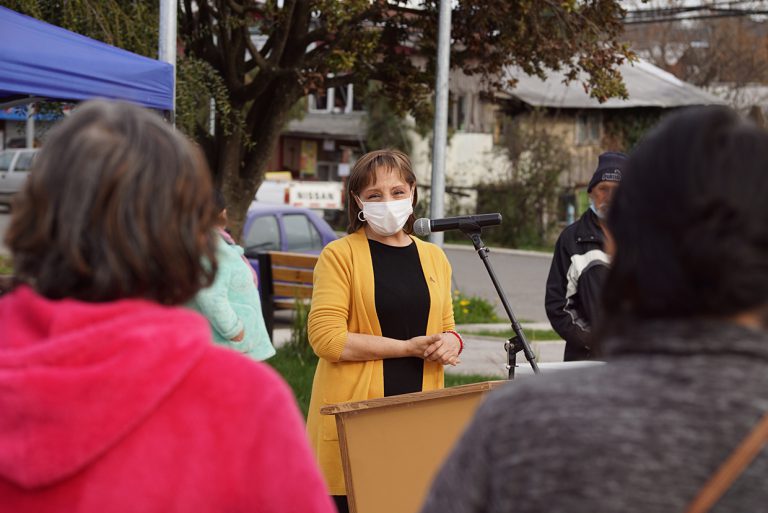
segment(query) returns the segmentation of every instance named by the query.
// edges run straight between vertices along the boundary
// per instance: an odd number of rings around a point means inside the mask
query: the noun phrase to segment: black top
[[[402,247],[390,246],[369,239],[369,244],[373,266],[376,310],[383,336],[400,340],[406,340],[416,336],[426,335],[430,304],[429,292],[415,243]],[[384,395],[389,396],[421,391],[423,378],[423,359],[418,357],[384,359]]]

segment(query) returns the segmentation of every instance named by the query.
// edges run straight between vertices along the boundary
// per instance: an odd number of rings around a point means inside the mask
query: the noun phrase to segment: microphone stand
[[[510,306],[503,290],[490,263],[488,255],[490,251],[485,246],[481,238],[482,229],[479,224],[470,220],[460,220],[459,229],[470,238],[476,251],[483,262],[500,299],[510,321],[514,335],[504,344],[507,352],[507,359],[508,379],[513,379],[516,365],[516,353],[522,351],[530,364],[535,374],[541,373],[535,361],[535,356]]]

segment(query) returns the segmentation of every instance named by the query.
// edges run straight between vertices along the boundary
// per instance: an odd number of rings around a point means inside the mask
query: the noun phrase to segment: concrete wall
[[[446,214],[472,213],[476,211],[476,193],[474,189],[478,183],[505,177],[509,170],[509,162],[501,148],[493,145],[493,134],[456,132],[451,138],[446,153],[446,187],[458,187],[460,195],[449,195],[446,199]],[[413,149],[411,155],[414,170],[419,184],[427,185],[431,183],[432,164],[431,159],[431,139],[422,138],[412,132]]]

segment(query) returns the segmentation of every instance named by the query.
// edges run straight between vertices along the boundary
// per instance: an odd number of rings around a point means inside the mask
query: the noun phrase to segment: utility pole
[[[433,149],[431,187],[430,218],[435,219],[444,217],[445,172],[449,86],[450,48],[451,18],[451,0],[440,0],[437,62],[436,71],[435,104],[435,114],[433,132]],[[430,235],[430,240],[434,243],[442,246],[444,238],[442,232],[435,232]]]
[[[173,65],[173,110],[171,113],[171,122],[175,125],[176,66],[177,44],[177,0],[160,0],[159,39],[158,59]]]
[[[34,102],[26,104],[26,119],[25,142],[26,148],[33,148],[35,140],[35,120],[36,104]]]

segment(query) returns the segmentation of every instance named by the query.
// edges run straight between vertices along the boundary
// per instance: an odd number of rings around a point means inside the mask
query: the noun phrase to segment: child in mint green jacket
[[[275,351],[267,332],[261,309],[260,297],[255,281],[255,274],[243,256],[243,249],[235,243],[223,229],[226,224],[226,209],[221,209],[222,224],[216,253],[218,268],[214,282],[211,286],[198,292],[188,306],[204,315],[208,320],[212,330],[214,342],[232,348],[257,360],[264,360],[274,355]],[[217,203],[222,200],[217,196]]]

